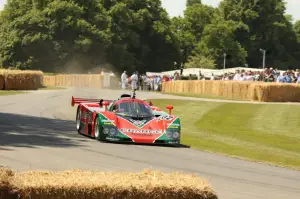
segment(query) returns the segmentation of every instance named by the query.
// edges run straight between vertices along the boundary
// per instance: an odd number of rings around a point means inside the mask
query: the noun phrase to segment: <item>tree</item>
[[[196,4],[202,4],[201,0],[187,0],[186,3],[186,7],[194,6]]]
[[[200,68],[211,69],[215,69],[216,66],[215,61],[211,56],[206,57],[206,56],[199,54],[195,54],[197,55],[191,56],[189,58],[188,63],[185,64],[185,68]]]
[[[295,32],[299,43],[300,43],[300,20],[299,20],[297,21],[296,21],[293,28]]]
[[[246,62],[247,53],[245,49],[241,45],[237,40],[236,42],[235,33],[236,29],[240,28],[241,24],[237,23],[233,21],[226,21],[219,16],[215,15],[214,19],[211,24],[207,25],[205,27],[201,41],[197,45],[194,54],[200,54],[206,57],[212,57],[216,62],[218,68],[221,68],[223,65],[223,53],[228,54],[230,58],[227,63],[232,67],[236,67],[243,66]]]
[[[200,41],[204,27],[209,24],[210,24],[213,18],[212,16],[214,15],[215,11],[215,9],[211,6],[204,5],[200,4],[196,4],[196,5],[189,7],[184,11],[184,16],[186,20],[189,27],[189,31],[196,37],[197,41]]]
[[[130,71],[137,70],[144,72],[148,70],[153,71],[170,70],[173,66],[173,62],[177,60],[179,56],[179,49],[176,38],[171,28],[171,22],[166,11],[162,8],[160,0],[142,0],[138,1],[124,0],[116,3],[110,8],[109,13],[112,19],[112,23],[111,30],[113,34],[113,44],[109,50],[109,55],[108,59],[113,65],[122,70],[127,69]]]
[[[190,25],[188,21],[184,18],[180,17],[174,17],[172,20],[172,29],[176,37],[179,44],[180,52],[180,60],[179,62],[185,63],[188,61],[188,57],[191,55],[195,45],[197,42],[196,38],[192,33],[190,30]]]
[[[284,14],[286,9],[284,0],[269,0],[241,1],[237,2],[234,0],[224,0],[220,5],[220,10],[223,15],[225,20],[231,20],[244,23],[246,26],[237,29],[236,33],[236,38],[247,51],[248,55],[247,61],[251,67],[256,67],[261,66],[261,59],[262,55],[259,51],[260,48],[267,49],[267,54],[266,61],[269,65],[280,68],[288,68],[286,60],[296,59],[295,55],[292,51],[294,50],[288,46],[292,38],[292,32],[288,20]],[[288,34],[289,42],[283,42]],[[282,42],[286,43],[282,45]]]
[[[105,48],[110,43],[109,18],[101,4],[96,0],[92,0],[87,3],[82,1],[57,1],[59,0],[50,1],[34,0],[36,1],[27,0],[25,1],[15,0],[8,1],[1,17],[1,22],[0,34],[8,40],[2,40],[0,47],[0,51],[2,59],[2,65],[9,66],[15,66],[21,69],[29,68],[49,71],[54,70],[54,66],[62,67],[71,60],[76,60],[77,63],[87,69],[100,61],[103,57],[102,55]]]

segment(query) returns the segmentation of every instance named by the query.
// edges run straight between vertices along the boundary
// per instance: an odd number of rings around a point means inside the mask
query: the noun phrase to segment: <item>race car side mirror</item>
[[[169,111],[169,115],[171,115],[171,111],[174,107],[171,105],[167,105],[166,107]]]
[[[149,105],[152,106],[153,106],[153,104],[150,100]]]
[[[104,101],[103,104],[105,107],[106,112],[107,111],[107,107],[109,104],[109,102],[108,101]]]

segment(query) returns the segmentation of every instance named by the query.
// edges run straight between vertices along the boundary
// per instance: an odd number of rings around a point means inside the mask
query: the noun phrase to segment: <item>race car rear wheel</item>
[[[98,117],[95,118],[94,127],[94,132],[95,138],[96,140],[100,140],[100,135],[99,122]]]
[[[78,108],[76,118],[76,127],[79,134],[82,132],[80,132],[81,128],[81,111],[79,107]]]

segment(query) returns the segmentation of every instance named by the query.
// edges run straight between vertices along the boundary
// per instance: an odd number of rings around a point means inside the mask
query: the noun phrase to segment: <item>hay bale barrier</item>
[[[2,88],[2,90],[36,90],[42,87],[43,85],[43,72],[41,71],[27,70],[0,70],[0,88]]]
[[[4,90],[4,78],[5,80],[4,75],[1,74],[1,70],[0,73],[0,90]]]
[[[45,76],[43,77],[44,85],[47,86],[65,86],[69,87],[86,88],[103,88],[103,84],[104,76],[99,74],[92,74],[88,75],[82,74],[58,74],[60,75],[49,76]]]
[[[164,173],[157,171],[146,170],[138,173],[118,172],[99,172],[75,170],[58,172],[38,171],[32,171],[13,173],[13,176],[9,178],[9,188],[5,188],[11,192],[10,199],[17,195],[20,199],[25,198],[29,198],[33,199],[37,198],[50,199],[56,198],[65,199],[95,199],[97,198],[106,199],[116,198],[129,199],[141,198],[146,199],[202,199],[218,199],[217,195],[208,183],[200,178],[194,175],[179,173]],[[2,176],[0,168],[0,179],[6,178],[6,174]]]
[[[10,183],[12,176],[13,178],[13,173],[10,169],[2,167],[0,167],[0,199],[7,199],[11,198],[8,196],[11,195],[12,192]]]
[[[262,82],[242,81],[229,81],[211,80],[207,81],[199,80],[180,80],[178,81],[163,82],[162,87],[162,92],[167,93],[171,93],[178,94],[187,93],[203,95],[207,95],[224,97],[231,100],[244,100],[249,101],[272,102],[300,102],[300,84],[284,83],[266,83]]]

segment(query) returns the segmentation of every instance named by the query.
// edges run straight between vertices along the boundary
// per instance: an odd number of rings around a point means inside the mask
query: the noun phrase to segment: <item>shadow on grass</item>
[[[75,121],[70,121],[62,120],[21,115],[6,113],[0,113],[0,150],[12,150],[5,147],[24,147],[33,148],[41,146],[54,147],[66,147],[83,146],[82,143],[88,141],[84,139],[77,139],[81,137],[77,134]]]

